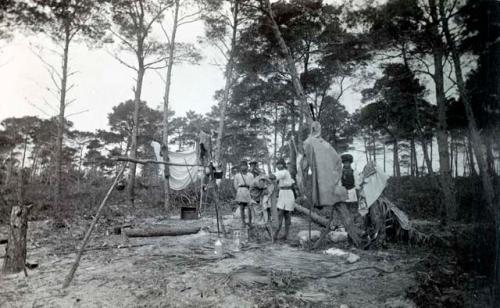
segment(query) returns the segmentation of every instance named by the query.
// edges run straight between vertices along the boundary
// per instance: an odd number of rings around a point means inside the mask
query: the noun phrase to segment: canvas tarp
[[[363,180],[361,186],[361,195],[366,199],[366,204],[368,208],[379,198],[386,186],[388,177],[379,167],[372,163],[368,163],[365,167],[363,171]]]
[[[181,190],[187,188],[192,181],[195,181],[200,178],[202,167],[192,166],[169,166],[170,175],[169,182],[171,189],[176,190]],[[198,164],[198,155],[196,151],[190,151],[188,152],[169,152],[169,162],[179,164],[184,164],[191,165]],[[164,159],[160,156],[160,144],[156,142],[152,142],[152,143],[157,161],[158,159],[160,161]],[[164,165],[160,165],[160,172],[163,176]]]
[[[310,167],[312,171],[312,194],[313,204],[322,206],[333,205],[339,202],[347,200],[347,192],[345,188],[341,186],[342,165],[340,157],[335,150],[330,144],[320,137],[310,136],[304,142],[304,161],[308,164],[302,163],[301,168],[305,170]]]

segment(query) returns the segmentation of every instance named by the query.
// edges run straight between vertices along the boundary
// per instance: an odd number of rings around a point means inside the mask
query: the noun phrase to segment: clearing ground
[[[309,252],[299,246],[296,240],[272,244],[263,237],[251,241],[238,250],[231,239],[224,239],[224,256],[218,257],[214,252],[214,243],[217,239],[216,226],[213,218],[208,217],[195,221],[182,221],[178,219],[158,217],[133,221],[135,225],[174,225],[197,224],[203,227],[198,234],[172,237],[127,238],[113,233],[114,223],[109,220],[102,220],[94,234],[82,259],[73,281],[67,289],[61,290],[63,281],[70,268],[89,222],[81,221],[63,229],[53,230],[49,221],[30,222],[28,240],[28,263],[35,263],[39,266],[28,271],[28,278],[22,273],[0,277],[0,307],[252,307],[339,307],[344,304],[350,307],[415,307],[412,303],[404,299],[408,288],[415,285],[413,265],[420,260],[421,255],[413,249],[401,248],[365,251],[346,249],[362,257],[356,263],[348,264],[344,258],[317,252]],[[300,217],[293,217],[291,238],[295,238],[298,231],[307,229],[307,221]],[[239,220],[227,214],[224,218],[229,234],[239,227]],[[337,273],[369,266],[336,277]],[[0,231],[0,235],[6,235],[7,229],[5,225]],[[4,254],[4,244],[0,248],[0,255]],[[346,248],[348,244],[344,243],[339,246]]]

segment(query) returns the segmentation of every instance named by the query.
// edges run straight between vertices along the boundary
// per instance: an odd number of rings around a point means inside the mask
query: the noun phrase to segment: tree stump
[[[25,269],[26,255],[27,251],[26,248],[27,226],[29,208],[22,206],[13,206],[11,212],[10,223],[10,227],[7,246],[6,247],[6,253],[2,270],[5,273],[17,273],[22,271]]]

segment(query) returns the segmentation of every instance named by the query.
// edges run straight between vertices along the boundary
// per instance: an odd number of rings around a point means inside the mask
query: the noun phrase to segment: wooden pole
[[[150,160],[134,159],[134,158],[119,156],[121,157],[115,157],[112,159],[116,161],[131,162],[141,164],[161,164],[171,166],[192,167],[201,166],[203,165],[195,164],[183,164],[167,162],[163,161]]]
[[[106,194],[97,211],[90,226],[87,231],[79,251],[70,271],[66,277],[63,284],[62,288],[64,289],[68,287],[72,280],[77,269],[85,248],[90,238],[92,232],[108,199],[119,180],[126,168],[127,164],[126,162],[120,171],[115,178],[113,183]]]
[[[335,207],[335,205],[332,205],[332,207],[330,217],[328,223],[325,227],[325,228],[322,232],[319,239],[316,242],[313,247],[315,249],[319,248],[319,246],[323,241],[326,236],[329,232],[331,228],[332,227],[330,227],[334,217]],[[312,244],[310,238],[309,240],[310,244],[308,245],[311,246]]]
[[[221,229],[224,236],[225,237],[226,237],[226,233],[224,225],[222,216],[220,212],[219,205],[219,193],[218,188],[215,182],[215,179],[210,180],[213,181],[213,188],[215,192],[215,206],[216,212],[218,229],[220,224],[220,229]]]
[[[201,213],[203,206],[203,175],[200,179],[200,199],[198,211],[198,216],[201,217]],[[204,174],[204,169],[203,172]]]

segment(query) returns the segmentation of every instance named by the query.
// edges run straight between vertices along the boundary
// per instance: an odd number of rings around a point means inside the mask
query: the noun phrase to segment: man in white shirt
[[[236,191],[236,195],[235,200],[239,206],[241,215],[242,227],[245,227],[246,223],[245,218],[245,209],[249,210],[248,211],[248,226],[251,226],[252,222],[252,213],[250,208],[252,201],[250,193],[250,185],[254,182],[254,178],[252,174],[248,172],[248,165],[246,160],[241,162],[240,168],[240,172],[234,176],[234,187]]]
[[[279,159],[276,165],[278,170],[274,174],[278,182],[279,192],[277,204],[276,206],[278,210],[278,227],[274,235],[274,240],[277,240],[278,235],[280,231],[282,224],[284,218],[285,221],[285,233],[283,237],[286,240],[288,237],[289,231],[291,224],[291,213],[293,212],[295,205],[295,197],[293,191],[293,187],[294,181],[286,167],[285,161],[283,159]]]

